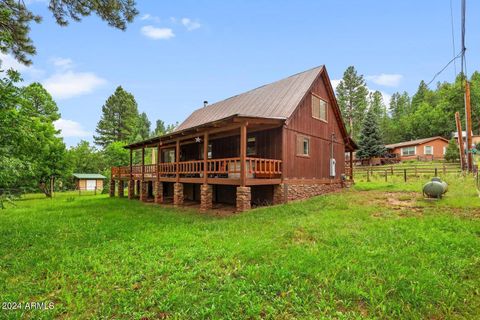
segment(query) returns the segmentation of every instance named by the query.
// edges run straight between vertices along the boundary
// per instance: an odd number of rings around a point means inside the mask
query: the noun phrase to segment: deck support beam
[[[115,195],[115,181],[114,179],[110,179],[110,184],[109,195],[110,197],[114,197]]]
[[[141,183],[140,195],[140,199],[142,202],[146,202],[148,197],[148,182],[142,180]]]
[[[251,208],[251,187],[239,186],[236,190],[236,210],[237,212],[241,212],[252,209]]]
[[[157,180],[153,183],[155,183],[155,203],[160,204],[164,203],[163,186],[163,182]]]
[[[132,179],[128,181],[128,199],[134,199],[135,197],[135,181]]]
[[[203,211],[211,210],[213,206],[213,198],[212,185],[206,184],[202,184],[200,187],[201,201],[200,206],[200,210]]]
[[[123,198],[124,196],[124,182],[123,180],[119,180],[118,183],[118,196]]]
[[[179,183],[177,182],[175,183],[174,184],[174,194],[173,198],[174,206],[179,206],[183,205],[184,201],[184,192],[183,183]]]
[[[353,151],[350,151],[349,154],[349,158],[350,162],[349,160],[350,171],[350,175],[349,179],[353,181]]]

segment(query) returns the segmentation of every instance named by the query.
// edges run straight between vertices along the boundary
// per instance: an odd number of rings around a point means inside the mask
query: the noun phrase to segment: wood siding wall
[[[411,156],[402,156],[401,153],[401,149],[404,147],[399,147],[392,150],[392,153],[396,153],[403,160],[415,159],[419,156],[421,157],[425,157],[425,146],[432,146],[433,148],[433,155],[434,159],[443,159],[444,157],[443,148],[448,146],[448,142],[445,141],[441,139],[437,139],[422,144],[416,145],[416,154]],[[430,158],[430,155],[426,156]]]
[[[345,168],[345,147],[343,137],[341,133],[340,128],[334,113],[332,99],[329,94],[325,85],[323,76],[320,76],[314,83],[310,94],[307,94],[295,112],[289,120],[285,128],[285,145],[284,174],[285,179],[330,179],[330,169],[331,135],[335,132],[334,153],[334,157],[336,160],[336,179],[339,179]],[[327,116],[327,122],[312,117],[312,101],[311,94],[312,92],[328,103]],[[308,136],[310,140],[310,157],[297,156],[297,138],[298,134]]]

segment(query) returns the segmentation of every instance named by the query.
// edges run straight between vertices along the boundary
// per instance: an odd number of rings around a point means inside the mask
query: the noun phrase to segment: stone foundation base
[[[174,183],[174,194],[173,198],[174,206],[179,206],[183,204],[184,202],[184,197],[183,184],[181,183]]]
[[[109,196],[112,197],[116,196],[115,195],[115,180],[111,179],[110,182]]]
[[[213,200],[212,191],[212,185],[204,184],[202,184],[200,188],[201,201],[200,206],[200,210],[202,211],[206,211],[212,209]]]
[[[134,199],[135,195],[135,182],[134,180],[130,180],[129,182],[128,180],[128,198],[130,199]]]
[[[163,188],[163,182],[157,181],[153,182],[155,183],[155,203],[160,203],[158,204],[164,203]]]
[[[306,199],[315,196],[324,194],[336,191],[342,189],[342,182],[337,183],[323,184],[288,184],[286,189],[287,197],[286,195],[287,201]]]
[[[140,200],[143,201],[147,201],[148,193],[148,182],[146,181],[141,181],[140,196]]]
[[[124,182],[123,180],[119,180],[118,185],[118,196],[120,197],[124,197]]]
[[[240,212],[245,211],[251,209],[251,188],[249,187],[237,187],[236,196],[236,208],[237,212]]]
[[[273,188],[274,188],[273,193],[273,204],[275,205],[285,203],[287,199],[286,198],[286,185],[284,184],[280,184],[278,185],[274,185]]]

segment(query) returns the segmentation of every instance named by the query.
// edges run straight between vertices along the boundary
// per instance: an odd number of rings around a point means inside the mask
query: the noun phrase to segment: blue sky
[[[66,28],[55,24],[44,0],[31,0],[28,5],[34,12],[44,16],[43,23],[32,26],[31,36],[37,48],[33,66],[25,69],[9,57],[1,56],[4,66],[13,66],[21,71],[26,82],[39,81],[52,93],[61,111],[62,119],[57,125],[62,128],[67,145],[74,145],[81,139],[92,141],[92,136],[101,114],[101,106],[118,85],[133,93],[141,111],[145,111],[152,123],[159,118],[168,123],[180,122],[192,111],[202,105],[203,100],[214,102],[324,63],[335,85],[350,64],[366,77],[369,89],[383,91],[386,100],[395,91],[414,93],[421,79],[428,81],[453,57],[450,17],[450,0],[420,1],[386,1],[382,0],[346,1],[138,1],[139,15],[125,32],[113,29],[96,17],[88,17],[80,23],[72,23]],[[468,69],[471,73],[479,63],[480,41],[480,19],[474,15],[480,8],[479,2],[467,1],[467,53]],[[454,12],[456,51],[459,51],[460,0],[452,0]],[[454,78],[453,64],[438,79],[450,81]]]

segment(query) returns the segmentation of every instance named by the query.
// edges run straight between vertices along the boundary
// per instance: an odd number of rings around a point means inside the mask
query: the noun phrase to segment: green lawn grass
[[[0,211],[0,302],[53,301],[55,309],[44,311],[0,311],[0,318],[76,318],[154,319],[231,318],[319,319],[400,318],[426,319],[475,318],[480,314],[480,202],[471,177],[451,176],[448,195],[442,201],[424,201],[419,191],[424,180],[396,181],[359,182],[351,190],[286,205],[256,209],[245,213],[222,217],[104,196],[79,196],[75,194],[58,194],[55,199],[30,199],[17,202],[17,206]]]

